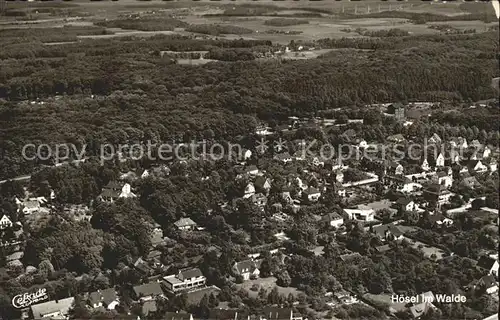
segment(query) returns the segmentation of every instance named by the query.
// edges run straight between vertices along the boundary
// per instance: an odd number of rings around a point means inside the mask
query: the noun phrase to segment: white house
[[[441,152],[436,159],[436,167],[444,167],[445,165],[445,158],[443,154]]]
[[[241,261],[239,262],[235,262],[233,266],[233,270],[235,274],[240,275],[243,279],[245,281],[249,280],[252,278],[258,278],[260,274],[259,266],[261,261],[257,261],[250,259],[248,260]]]
[[[182,218],[177,221],[173,224],[180,230],[185,231],[193,230],[196,228],[197,224],[192,219],[188,218]]]
[[[483,150],[482,158],[484,159],[489,158],[489,157],[491,153],[491,149],[487,146],[485,146]]]
[[[369,221],[374,221],[375,211],[372,209],[343,209],[344,212],[350,220]]]
[[[242,152],[242,158],[244,161],[250,159],[252,155],[252,151],[247,149],[243,149]]]
[[[1,219],[0,220],[0,230],[8,228],[11,228],[13,225],[12,221],[11,221],[7,215],[3,215]]]
[[[428,163],[427,159],[424,159],[422,163],[421,167],[423,171],[429,171],[430,169],[429,163]]]
[[[480,160],[472,160],[470,163],[469,168],[476,172],[484,172],[488,171],[488,167],[483,164]]]
[[[243,198],[248,198],[254,195],[255,193],[255,187],[253,183],[251,182],[249,182],[246,186],[244,191],[244,195]]]
[[[344,223],[344,219],[338,214],[334,213],[330,213],[325,216],[328,222],[331,227],[340,228]]]
[[[438,172],[437,176],[438,182],[438,184],[443,185],[447,188],[451,187],[453,183],[453,179],[452,175],[451,175],[446,172],[440,171],[442,172]]]
[[[361,140],[358,144],[358,148],[366,148],[368,145],[366,141],[367,140]]]
[[[168,291],[175,293],[186,290],[203,287],[206,283],[206,278],[198,268],[192,268],[179,271],[178,275],[170,275],[163,278],[163,284]]]

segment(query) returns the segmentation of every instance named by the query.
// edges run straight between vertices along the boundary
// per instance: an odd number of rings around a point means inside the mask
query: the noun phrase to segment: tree
[[[277,281],[276,284],[282,287],[289,287],[291,284],[291,279],[289,273],[288,275],[288,271],[284,270],[276,274]]]
[[[478,210],[483,207],[485,206],[485,201],[483,199],[477,198],[479,199],[474,199],[471,203],[471,208],[474,210]]]

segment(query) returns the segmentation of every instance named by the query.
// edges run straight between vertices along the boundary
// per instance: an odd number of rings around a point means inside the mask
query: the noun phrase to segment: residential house
[[[113,202],[120,198],[134,198],[137,196],[133,193],[132,193],[130,184],[127,183],[123,184],[119,182],[115,181],[110,181],[103,189],[98,198],[102,201],[109,202]]]
[[[467,149],[468,147],[467,141],[465,138],[459,137],[457,138],[455,138],[451,139],[449,143],[450,143],[451,147],[461,149]]]
[[[385,245],[375,247],[376,251],[380,253],[384,253],[391,250],[391,248],[389,244],[385,244]]]
[[[492,151],[488,146],[484,146],[484,148],[482,150],[481,159],[486,159],[490,157]]]
[[[474,172],[481,173],[486,172],[488,171],[488,167],[484,165],[481,161],[482,160],[467,160],[469,161],[462,162],[461,165],[464,165],[462,166],[467,167],[470,172]]]
[[[288,152],[285,152],[277,154],[274,157],[274,159],[279,161],[283,163],[287,163],[292,161],[292,158]]]
[[[443,205],[449,203],[450,198],[453,194],[449,191],[447,189],[444,185],[434,184],[429,185],[424,191],[424,198],[429,202],[434,204],[439,208]]]
[[[428,140],[428,143],[431,144],[441,144],[442,142],[442,140],[438,134],[434,133]]]
[[[430,170],[431,169],[428,161],[425,157],[421,165],[421,169],[425,172]]]
[[[268,193],[271,188],[271,183],[269,179],[263,176],[259,176],[255,179],[254,186],[256,190],[257,191],[265,194],[269,194]]]
[[[243,311],[231,309],[210,309],[208,319],[213,320],[250,320],[250,316],[248,312],[247,311]],[[258,318],[254,319],[257,320],[261,320]],[[172,319],[175,320],[177,319]]]
[[[389,114],[393,114],[396,121],[400,122],[404,122],[406,119],[406,108],[403,104],[399,103],[392,103],[394,104],[390,104],[387,108]]]
[[[264,194],[260,193],[256,194],[254,194],[251,198],[253,203],[257,206],[260,207],[265,207],[267,203],[267,198]]]
[[[153,300],[157,297],[161,297],[165,296],[159,282],[154,281],[148,283],[136,286],[133,287],[133,291],[136,299],[141,301],[142,302],[146,301]]]
[[[11,228],[13,225],[12,221],[10,219],[7,215],[3,215],[1,219],[0,220],[0,230],[7,229],[7,228]]]
[[[182,218],[177,221],[173,224],[180,230],[183,231],[189,231],[194,230],[197,226],[196,222],[189,218]]]
[[[251,165],[247,167],[246,166],[244,170],[245,174],[253,176],[256,176],[259,172],[259,171],[258,167],[254,165]]]
[[[478,261],[477,266],[482,269],[486,270],[489,274],[498,277],[498,275],[499,263],[497,259],[487,256],[481,256]]]
[[[436,167],[444,167],[445,165],[445,158],[443,154],[444,153],[439,153],[439,154],[436,158],[435,163],[436,161]]]
[[[16,203],[18,203],[19,210],[23,212],[25,215],[29,215],[40,211],[41,207],[39,201],[35,199],[27,199],[21,202],[16,197]]]
[[[192,314],[181,312],[166,312],[166,313],[162,318],[162,319],[167,320],[193,320],[193,318]],[[231,320],[232,320],[236,318],[231,318]],[[209,319],[215,319],[213,318],[209,317],[211,318]]]
[[[338,183],[343,183],[344,181],[344,173],[340,170],[336,170],[335,175],[335,181],[340,182]]]
[[[247,149],[242,149],[242,160],[245,161],[250,159],[252,155],[252,151]]]
[[[499,291],[498,283],[493,275],[489,274],[489,275],[484,276],[478,280],[475,286],[475,289],[480,289],[484,290],[488,294],[493,294]]]
[[[329,213],[324,216],[324,220],[332,227],[339,228],[344,224],[344,220],[342,216],[336,213]]]
[[[415,319],[419,319],[421,318],[428,313],[430,309],[435,309],[436,307],[432,304],[435,300],[435,298],[434,294],[430,291],[418,295],[417,297],[417,301],[414,305],[410,307],[410,314],[411,312],[413,318]]]
[[[367,141],[363,139],[364,140],[360,140],[357,145],[358,148],[363,149],[368,147],[368,145]]]
[[[115,288],[107,288],[109,289],[100,290],[90,293],[88,300],[90,307],[94,308],[103,307],[109,310],[114,310],[119,303],[119,299],[116,292]]]
[[[355,220],[368,222],[370,221],[374,221],[375,211],[372,209],[343,209],[344,215],[345,213],[349,220]]]
[[[154,270],[153,269],[149,264],[140,257],[134,262],[133,267],[143,276],[150,276],[152,275]]]
[[[303,318],[300,314],[293,311],[293,309],[289,308],[269,307],[265,307],[262,311],[260,316],[260,320],[302,320]]]
[[[385,139],[389,142],[394,143],[401,143],[406,141],[406,140],[402,134],[396,134],[394,135],[389,136]]]
[[[255,187],[253,183],[251,182],[250,182],[245,186],[243,198],[248,198],[255,194]]]
[[[453,220],[442,215],[443,214],[437,213],[435,214],[429,215],[429,219],[432,224],[435,224],[440,227],[447,227],[452,225],[453,224]]]
[[[46,302],[33,305],[30,308],[33,319],[67,319],[68,314],[74,303],[74,297],[67,298],[58,300],[54,300]]]
[[[410,307],[410,312],[414,320],[415,319],[420,319],[428,313],[430,309],[434,309],[435,308],[433,304],[429,302],[425,301],[425,302],[418,303]]]
[[[233,266],[233,272],[237,275],[241,276],[242,277],[244,281],[249,280],[252,278],[258,278],[260,274],[260,272],[259,268],[262,261],[258,260],[249,259],[247,260],[242,261],[238,262],[235,262]]]
[[[159,224],[155,223],[152,228],[150,236],[152,247],[155,248],[157,247],[165,244],[165,242],[162,228],[161,227]]]
[[[386,175],[402,175],[404,171],[404,167],[400,164],[398,162],[392,161],[386,161],[384,170]]]
[[[147,317],[151,314],[152,314],[158,310],[158,308],[155,300],[148,300],[143,302],[141,307],[142,313],[145,317]]]
[[[321,192],[316,188],[310,187],[303,191],[303,193],[309,202],[314,202],[318,201],[321,195]]]
[[[337,194],[337,195],[341,197],[345,197],[346,195],[346,189],[343,185],[343,184],[339,182],[335,182],[333,186],[333,192]]]
[[[477,177],[471,176],[470,175],[465,177],[464,177],[460,183],[461,186],[463,186],[474,189],[475,188],[481,186],[481,185],[477,179],[475,178]]]
[[[191,269],[180,270],[178,274],[174,275],[170,275],[163,278],[163,284],[169,292],[175,293],[186,290],[203,287],[206,283],[206,278],[198,268],[193,268]]]
[[[410,199],[402,197],[403,198],[399,198],[396,202],[396,206],[398,210],[403,211],[415,211],[417,208],[417,204],[416,206],[415,202]]]
[[[453,183],[453,178],[451,173],[444,171],[439,171],[436,176],[437,176],[437,183],[446,187],[446,188],[450,188],[451,187]]]
[[[391,224],[384,224],[386,225],[382,225],[374,226],[372,228],[372,232],[378,236],[382,241],[389,240],[394,240],[398,241],[403,239],[403,232],[400,230],[398,226]]]

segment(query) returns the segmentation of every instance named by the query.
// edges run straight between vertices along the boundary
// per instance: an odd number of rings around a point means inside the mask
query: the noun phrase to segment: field
[[[471,29],[482,32],[495,25],[478,20],[461,21],[431,22],[424,24],[416,24],[407,19],[393,18],[384,12],[398,10],[416,14],[440,14],[452,17],[489,9],[488,4],[480,4],[465,6],[459,4],[425,3],[414,1],[402,3],[382,3],[378,1],[365,1],[361,3],[343,2],[296,2],[292,4],[285,2],[261,1],[257,4],[249,0],[239,1],[237,6],[233,1],[214,1],[180,2],[122,0],[118,2],[105,1],[46,2],[6,3],[9,16],[0,18],[0,29],[25,28],[58,28],[69,24],[89,27],[89,33],[75,35],[80,38],[109,38],[131,36],[152,36],[158,34],[174,34],[212,38],[271,40],[275,43],[287,44],[292,40],[301,40],[305,41],[326,38],[361,37],[358,33],[346,31],[361,28],[371,31],[387,30],[397,28],[412,34],[435,34],[441,32],[429,26],[446,24],[460,30]],[[95,28],[95,23],[105,27],[101,34],[95,34],[91,27]],[[368,17],[358,18],[370,14],[378,14],[382,17]],[[126,29],[115,27],[122,24],[127,25]],[[214,30],[205,30],[210,24]],[[202,35],[198,30],[204,30]]]

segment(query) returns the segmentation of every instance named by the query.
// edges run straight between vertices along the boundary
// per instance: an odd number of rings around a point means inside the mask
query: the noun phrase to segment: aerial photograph
[[[68,320],[72,319],[185,320],[499,320],[499,223],[500,95],[499,1],[343,0],[0,0],[0,320]]]

